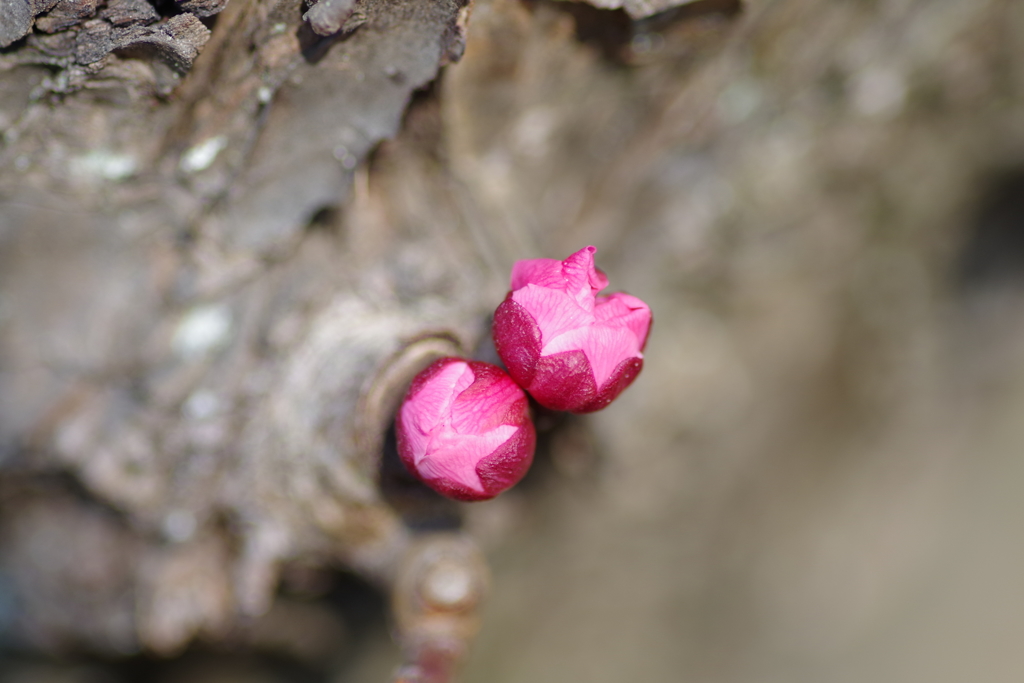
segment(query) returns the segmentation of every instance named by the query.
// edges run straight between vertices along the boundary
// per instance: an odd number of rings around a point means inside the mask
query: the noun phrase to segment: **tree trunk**
[[[777,658],[795,652],[787,680],[809,675],[818,652],[836,653],[881,630],[887,611],[943,547],[957,480],[988,433],[1015,443],[1010,423],[983,421],[1024,386],[1013,355],[1017,262],[991,258],[1015,247],[986,237],[992,214],[1022,220],[1010,172],[1024,164],[1024,8],[1010,0],[782,0],[592,3],[534,0],[299,1],[0,0],[0,273],[0,549],[12,642],[41,651],[177,654],[192,641],[254,643],[258,615],[280,614],[280,579],[310,566],[345,567],[394,593],[396,629],[411,666],[398,676],[446,681],[475,633],[486,572],[471,538],[488,548],[498,573],[468,680],[755,680]],[[490,503],[457,507],[424,494],[390,458],[388,430],[398,401],[414,372],[441,354],[488,356],[488,316],[505,295],[510,265],[518,258],[565,255],[592,243],[613,285],[647,299],[656,319],[640,380],[609,409],[589,419],[538,416],[543,445],[531,481]],[[469,572],[472,606],[448,610],[420,599],[440,556]],[[999,358],[1008,390],[992,393],[987,358]],[[994,454],[983,480],[1004,477]]]

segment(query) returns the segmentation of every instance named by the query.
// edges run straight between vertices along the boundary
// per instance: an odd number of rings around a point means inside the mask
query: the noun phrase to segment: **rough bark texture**
[[[336,9],[289,1],[32,3],[0,0],[0,128],[0,542],[5,592],[19,597],[5,630],[36,649],[176,653],[192,639],[260,645],[252,614],[317,631],[325,613],[295,611],[275,593],[279,578],[312,563],[348,567],[389,585],[410,565],[408,511],[378,486],[378,459],[395,390],[414,365],[447,348],[478,348],[515,258],[562,257],[590,243],[613,285],[648,300],[656,319],[639,380],[602,414],[538,428],[547,445],[527,485],[465,512],[467,528],[495,558],[493,594],[466,681],[770,680],[996,680],[1021,678],[1009,649],[958,629],[961,613],[1024,633],[1004,576],[985,580],[989,566],[1022,568],[1020,540],[1003,533],[1024,514],[998,482],[1019,482],[1019,429],[1021,297],[1012,278],[990,279],[991,254],[1014,249],[998,241],[973,247],[966,285],[952,276],[972,221],[1018,224],[1012,188],[992,216],[975,212],[995,178],[1024,165],[1024,6],[1011,0],[790,0],[692,3],[672,9],[641,3],[614,10],[539,0],[422,1],[371,0]],[[369,646],[350,675],[384,677],[398,655]],[[461,657],[415,638],[402,643],[410,657]],[[472,619],[441,630],[458,645],[474,631]],[[981,584],[967,608],[947,596]]]

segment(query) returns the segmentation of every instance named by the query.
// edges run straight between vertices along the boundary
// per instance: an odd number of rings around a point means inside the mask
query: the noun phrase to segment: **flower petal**
[[[615,293],[610,295],[597,298],[595,310],[595,319],[606,324],[625,327],[631,330],[637,338],[640,350],[644,347],[649,331],[652,317],[649,307],[639,298],[623,293]]]
[[[588,327],[571,330],[554,339],[542,349],[542,355],[546,356],[570,350],[581,350],[586,356],[591,366],[596,386],[600,388],[622,362],[627,359],[642,356],[639,342],[631,329],[605,324],[595,324]]]
[[[527,418],[527,402],[522,390],[509,376],[498,367],[481,362],[471,362],[470,366],[476,377],[472,385],[458,395],[452,407],[452,426],[457,432],[465,434],[482,434],[506,424],[519,425]]]
[[[468,364],[460,359],[446,358],[437,361],[418,375],[411,386],[409,393],[400,410],[400,422],[404,425],[403,436],[412,452],[425,453],[433,433],[443,424],[450,421],[451,408],[458,392],[471,384],[473,377]]]
[[[452,406],[457,396],[472,384],[475,376],[466,361],[453,360],[434,373],[430,381],[422,384],[419,388],[403,406],[404,417],[410,425],[423,433],[428,434],[438,425],[450,422]]]
[[[416,464],[420,476],[426,479],[444,478],[455,482],[475,491],[483,493],[484,489],[476,469],[479,462],[499,448],[517,431],[518,427],[511,425],[503,425],[483,434],[460,434],[449,428],[440,431],[433,436],[426,452]]]
[[[569,330],[585,326],[593,322],[592,301],[590,309],[582,308],[575,298],[562,291],[542,287],[531,284],[512,292],[512,300],[521,305],[535,320],[541,334],[540,342],[542,347],[551,339]]]
[[[608,286],[608,280],[604,273],[595,268],[594,261],[595,247],[589,246],[571,255],[562,262],[564,275],[566,282],[566,291],[574,297],[580,304],[589,308],[592,304],[593,297],[600,291]],[[590,303],[583,301],[588,299]]]
[[[513,266],[511,276],[511,290],[517,290],[529,284],[534,284],[539,286],[562,290],[566,287],[563,271],[563,263],[555,259],[541,258],[537,259],[519,260]]]

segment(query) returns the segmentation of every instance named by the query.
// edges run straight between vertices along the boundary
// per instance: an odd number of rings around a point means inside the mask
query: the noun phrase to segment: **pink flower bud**
[[[535,430],[529,415],[526,395],[501,368],[487,363],[448,357],[436,361],[414,378],[396,420],[398,451],[406,467],[426,484],[443,495],[463,501],[475,501],[489,499],[514,485],[524,476],[532,461],[536,439]]]
[[[649,307],[638,298],[622,293],[597,296],[608,284],[606,276],[594,266],[595,247],[589,246],[561,261],[550,259],[520,260],[513,266],[511,281],[512,290],[495,312],[493,334],[497,350],[513,379],[545,407],[579,413],[592,412],[604,408],[634,380],[642,368],[643,351],[652,319]]]

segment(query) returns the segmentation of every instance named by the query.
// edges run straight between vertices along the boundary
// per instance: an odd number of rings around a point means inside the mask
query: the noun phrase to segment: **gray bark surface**
[[[1022,634],[1008,575],[1024,566],[1018,537],[1019,443],[1021,295],[1012,278],[960,281],[954,276],[989,186],[1024,163],[1024,5],[1007,0],[764,1],[605,5],[517,0],[321,3],[233,0],[229,3],[31,3],[0,0],[0,129],[0,590],[19,597],[6,629],[39,650],[175,654],[195,640],[266,647],[281,631],[338,633],[326,612],[280,595],[279,587],[312,566],[345,567],[397,591],[398,644],[410,661],[461,660],[477,626],[476,603],[436,639],[414,591],[437,558],[477,570],[474,602],[488,580],[465,536],[484,547],[495,573],[465,681],[779,680],[1018,680],[1021,666],[995,639],[977,643],[959,624],[961,614]],[[465,535],[429,545],[378,479],[387,422],[410,372],[436,353],[479,353],[516,258],[563,257],[590,243],[614,288],[644,297],[656,316],[642,376],[615,404],[593,417],[539,423],[545,445],[530,481],[492,502],[461,508]],[[383,642],[366,646],[346,675],[383,680],[400,657]]]

